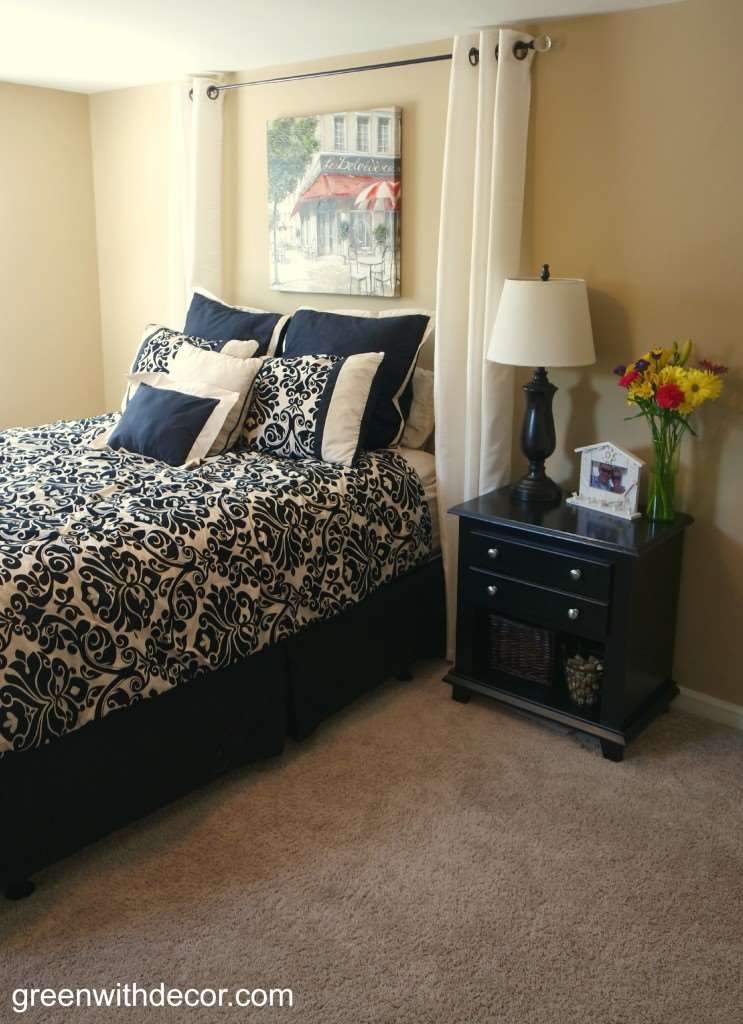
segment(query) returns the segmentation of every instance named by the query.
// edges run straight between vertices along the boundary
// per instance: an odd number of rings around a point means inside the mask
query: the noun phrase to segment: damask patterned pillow
[[[349,466],[353,465],[363,444],[373,409],[371,398],[374,381],[384,357],[382,353],[365,353],[344,358],[335,356],[306,356],[290,358],[266,358],[256,378],[246,421],[244,436],[249,448],[295,459],[310,458]]]
[[[172,359],[184,342],[188,342],[198,348],[220,352],[242,358],[250,358],[258,352],[259,344],[254,340],[239,340],[217,341],[189,336],[159,325],[150,324],[145,329],[137,352],[130,369],[130,374],[153,373],[167,373]],[[121,410],[124,411],[132,395],[128,386],[122,400]]]

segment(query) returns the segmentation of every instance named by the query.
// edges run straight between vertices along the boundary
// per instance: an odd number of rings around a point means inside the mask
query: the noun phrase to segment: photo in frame
[[[639,518],[641,514],[638,510],[640,472],[645,463],[632,453],[611,442],[600,442],[574,449],[581,455],[581,465],[579,490],[565,500],[567,504],[597,511],[629,520]]]

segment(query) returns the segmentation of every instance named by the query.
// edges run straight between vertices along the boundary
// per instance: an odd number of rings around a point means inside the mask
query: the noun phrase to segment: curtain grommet
[[[206,88],[206,95],[209,99],[214,100],[218,99],[221,91],[218,86],[211,84]],[[193,93],[193,87],[190,87],[188,93],[189,100],[193,101],[194,96]]]
[[[479,52],[478,48],[473,46],[470,49],[468,53],[468,59],[471,66],[477,66],[479,62]]]
[[[517,40],[513,45],[512,52],[516,60],[523,61],[528,55],[530,50],[537,52],[546,52],[550,49],[552,44],[549,36],[543,35],[532,41],[528,42],[521,40]],[[496,62],[499,58],[499,47],[496,43],[495,50],[495,56]],[[540,46],[535,45],[539,40]]]

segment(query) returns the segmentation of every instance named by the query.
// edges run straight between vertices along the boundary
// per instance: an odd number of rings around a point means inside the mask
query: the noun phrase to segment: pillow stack
[[[420,350],[431,329],[430,316],[418,313],[376,316],[323,312],[302,307],[292,316],[286,331],[282,352],[283,356],[324,355],[347,356],[376,352],[384,355],[372,398],[374,407],[366,440],[366,448],[375,449],[397,445],[401,440],[413,397],[412,379]]]
[[[433,374],[416,368],[418,356],[432,329],[431,316],[419,311],[386,311],[377,315],[363,312],[324,312],[302,307],[290,317],[254,308],[228,305],[201,289],[194,292],[183,333],[153,324],[146,328],[130,370],[120,421],[110,433],[96,442],[180,465],[227,452],[242,438],[249,449],[292,459],[313,458],[353,467],[361,450],[396,446],[421,447],[433,431]]]
[[[123,413],[118,425],[102,441],[115,449],[121,448],[175,465],[194,462],[203,458],[222,454],[234,446],[239,439],[247,411],[249,396],[262,360],[252,357],[258,347],[256,341],[232,340],[215,347],[203,344],[203,339],[189,338],[162,327],[147,334],[134,361],[123,403]]]
[[[159,325],[150,324],[146,327],[129,372],[130,376],[145,373],[168,373],[172,361],[183,344],[187,342],[192,346],[210,352],[216,352],[244,359],[258,355],[260,346],[257,340],[231,339],[227,340],[211,339],[188,335]],[[122,412],[132,394],[128,387],[122,402]]]

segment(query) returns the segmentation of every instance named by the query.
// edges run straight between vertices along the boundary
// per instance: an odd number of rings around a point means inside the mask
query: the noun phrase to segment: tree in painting
[[[279,261],[277,231],[278,218],[278,204],[293,192],[299,183],[313,155],[320,148],[316,135],[317,117],[287,117],[275,119],[269,124],[267,134],[268,196],[272,211],[273,285],[279,284]]]

